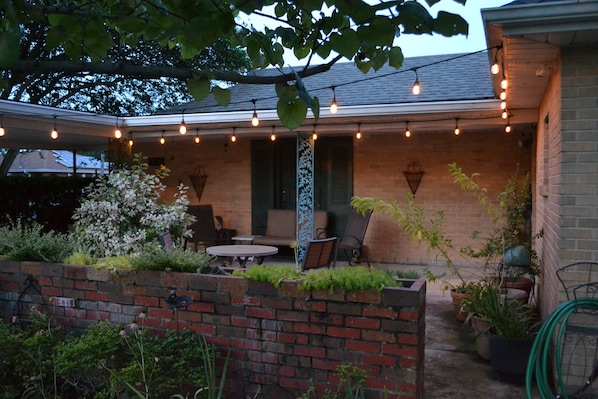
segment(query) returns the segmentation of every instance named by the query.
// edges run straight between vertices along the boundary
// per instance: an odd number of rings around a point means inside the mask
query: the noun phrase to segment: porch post
[[[297,210],[296,214],[297,220],[296,226],[297,248],[297,260],[300,264],[304,257],[308,240],[313,238],[314,189],[314,140],[310,134],[298,133],[297,138]]]

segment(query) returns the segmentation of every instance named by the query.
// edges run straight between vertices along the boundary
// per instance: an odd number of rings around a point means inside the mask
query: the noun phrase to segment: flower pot
[[[505,250],[504,255],[504,263],[506,266],[523,267],[529,267],[531,264],[531,253],[525,245],[516,245]]]
[[[453,304],[453,305],[455,316],[458,321],[463,322],[467,319],[467,314],[461,311],[461,306],[463,301],[469,294],[457,292],[453,290],[450,291]]]
[[[524,291],[528,295],[524,298],[521,298],[524,303],[528,303],[530,295],[535,283],[532,279],[525,277],[505,277],[502,282],[501,286],[502,288],[520,290]]]
[[[489,337],[488,331],[490,327],[490,323],[488,321],[475,316],[471,317],[471,324],[474,331],[475,337],[476,351],[478,355],[482,358],[486,360],[490,360]]]
[[[525,375],[529,358],[534,340],[533,338],[525,339],[512,339],[499,336],[493,334],[489,334],[490,363],[492,368],[498,372],[515,376]]]

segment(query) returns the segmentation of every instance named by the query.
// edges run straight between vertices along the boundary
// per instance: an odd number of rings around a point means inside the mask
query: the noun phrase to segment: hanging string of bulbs
[[[499,51],[503,50],[502,44],[486,49],[464,54],[462,54],[403,70],[399,70],[384,74],[378,74],[351,81],[341,83],[334,85],[312,89],[310,91],[315,92],[325,90],[332,90],[332,100],[329,107],[330,113],[335,114],[339,111],[339,103],[336,96],[338,87],[355,84],[361,82],[384,78],[402,73],[406,73],[410,72],[414,73],[415,77],[411,92],[416,96],[420,94],[423,89],[419,79],[418,70],[466,57],[483,52],[495,50],[494,57],[490,70],[493,75],[496,75],[502,71],[502,76],[500,84],[501,90],[499,98],[501,100],[500,107],[502,111],[501,116],[506,122],[505,129],[506,134],[512,131],[510,123],[511,114],[509,113],[507,105],[507,95],[508,81],[505,74],[504,62],[499,66],[498,55]],[[257,102],[269,99],[275,98],[275,96],[260,98],[253,98],[250,100],[253,105],[253,110],[251,122],[252,127],[258,127],[260,123],[257,110]],[[182,110],[181,117],[181,121],[179,127],[179,133],[184,136],[187,132],[187,127],[185,121],[185,109]],[[58,115],[53,115],[54,121],[53,128],[50,134],[51,139],[57,140],[59,135],[56,125]],[[116,115],[114,138],[120,139],[123,134],[119,124],[119,117]],[[3,123],[3,118],[4,114],[0,114],[0,137],[3,137],[6,133]],[[412,136],[408,120],[405,123],[405,136],[408,138]],[[455,118],[455,125],[454,134],[458,136],[461,132],[458,124],[459,118]],[[363,136],[361,129],[361,124],[359,123],[355,137],[360,140]],[[199,129],[196,129],[194,140],[196,144],[200,143]],[[165,144],[166,140],[163,130],[159,140],[160,144]],[[275,142],[276,138],[274,126],[272,126],[271,140]],[[133,134],[129,131],[129,145],[133,146]],[[318,139],[315,124],[312,136],[314,140]],[[232,142],[236,141],[235,128],[230,138]],[[241,100],[237,102],[232,102],[229,104],[242,104],[248,100]]]

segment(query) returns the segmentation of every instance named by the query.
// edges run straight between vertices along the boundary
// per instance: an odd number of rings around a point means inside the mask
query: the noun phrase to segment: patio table
[[[245,267],[248,259],[254,257],[258,259],[257,263],[261,265],[265,256],[273,255],[278,253],[278,248],[273,246],[259,245],[220,245],[218,246],[213,246],[206,248],[206,253],[216,256],[237,258],[241,267]]]

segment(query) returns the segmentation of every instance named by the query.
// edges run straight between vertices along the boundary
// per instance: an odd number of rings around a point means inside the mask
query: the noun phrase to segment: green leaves
[[[277,105],[277,113],[282,124],[290,130],[294,130],[302,124],[306,117],[308,108],[311,108],[316,120],[319,118],[319,101],[317,97],[311,98],[298,75],[295,74],[297,81],[295,85],[283,84],[276,84],[276,92],[279,98]]]

